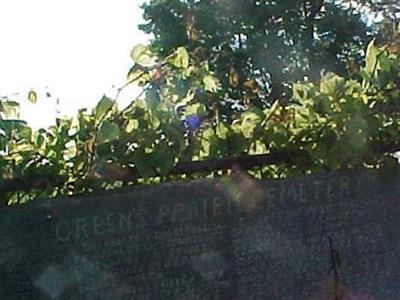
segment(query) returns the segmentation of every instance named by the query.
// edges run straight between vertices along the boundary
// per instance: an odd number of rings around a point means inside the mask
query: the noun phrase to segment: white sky
[[[55,116],[66,115],[74,115],[79,108],[87,107],[92,108],[105,92],[109,96],[115,95],[112,85],[121,86],[132,63],[129,54],[133,46],[139,42],[146,43],[147,37],[136,28],[142,22],[140,6],[143,0],[0,0],[0,95],[19,101],[22,107],[21,116],[34,127],[45,127],[54,123]],[[33,105],[27,102],[27,95],[30,88],[38,92],[38,103]],[[131,90],[124,93],[120,99],[123,104],[136,94]],[[60,98],[60,106],[56,107],[56,98]],[[49,98],[45,97],[47,90],[53,96]],[[62,112],[57,114],[57,110]]]

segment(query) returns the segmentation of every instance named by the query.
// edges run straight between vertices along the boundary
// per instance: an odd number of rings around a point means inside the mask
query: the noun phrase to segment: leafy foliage
[[[393,30],[390,42],[383,44],[373,41],[367,46],[365,62],[360,69],[345,75],[326,72],[318,80],[292,81],[290,102],[282,98],[265,107],[249,104],[240,111],[220,109],[225,100],[226,85],[209,58],[199,59],[199,55],[183,46],[161,54],[144,45],[136,46],[131,54],[134,63],[128,74],[127,84],[138,84],[144,91],[124,109],[117,108],[117,100],[104,96],[92,111],[80,110],[75,118],[60,118],[51,128],[34,131],[24,122],[18,119],[18,103],[6,98],[0,99],[0,192],[3,182],[17,178],[32,188],[29,192],[8,192],[1,196],[8,203],[25,202],[35,197],[78,194],[98,189],[115,188],[125,185],[157,182],[188,177],[189,174],[176,175],[173,170],[179,164],[210,159],[218,159],[243,155],[287,153],[291,160],[278,165],[266,166],[252,172],[259,176],[282,177],[290,175],[306,174],[335,169],[368,167],[381,168],[393,164],[392,151],[400,149],[400,45],[399,33]],[[240,79],[236,79],[235,70],[230,70],[230,84],[240,91]],[[250,82],[245,85],[249,93],[257,93],[261,87]],[[167,1],[173,5],[180,1]]]

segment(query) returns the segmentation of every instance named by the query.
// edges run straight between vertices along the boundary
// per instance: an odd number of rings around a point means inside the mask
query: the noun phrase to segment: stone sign
[[[275,181],[254,181],[243,175],[223,179],[172,183],[75,198],[35,201],[29,204],[0,209],[0,300],[34,300],[39,299],[84,300],[220,300],[276,299],[317,300],[329,299],[388,300],[400,299],[400,197],[399,178],[383,179],[374,172],[344,172],[320,176],[314,176]]]

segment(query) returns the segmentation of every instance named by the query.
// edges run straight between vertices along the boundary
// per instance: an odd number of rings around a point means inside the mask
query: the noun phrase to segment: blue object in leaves
[[[197,116],[191,115],[192,116],[187,116],[185,119],[185,126],[191,130],[195,130],[199,128],[200,128],[202,122],[201,118]]]

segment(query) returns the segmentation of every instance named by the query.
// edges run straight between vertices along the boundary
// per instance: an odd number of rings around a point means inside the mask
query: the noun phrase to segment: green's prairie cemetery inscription
[[[0,210],[0,299],[15,300],[49,299],[70,300],[119,300],[136,300],[177,299],[181,300],[298,299],[334,299],[333,280],[339,281],[343,299],[400,299],[400,199],[399,178],[382,180],[373,172],[344,172],[326,175],[275,181],[257,181],[244,177],[176,183],[77,198],[37,201],[29,204]]]

